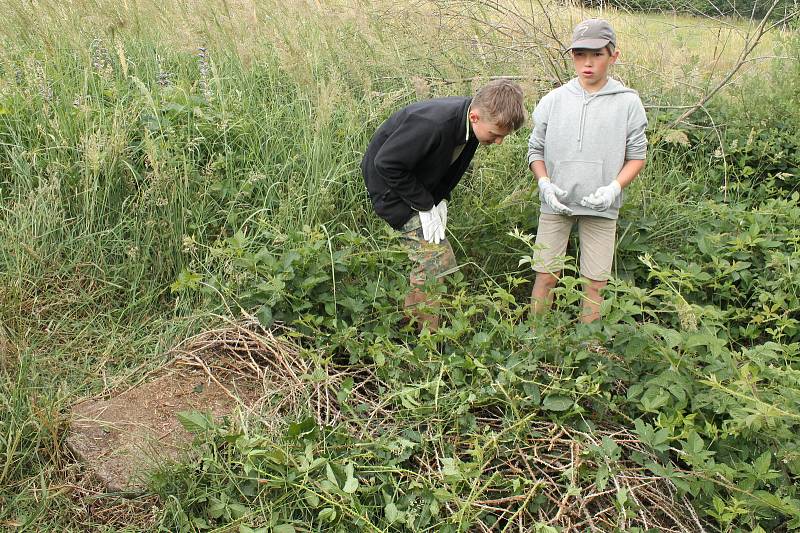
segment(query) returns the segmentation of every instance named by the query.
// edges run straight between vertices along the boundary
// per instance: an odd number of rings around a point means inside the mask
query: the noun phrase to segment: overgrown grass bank
[[[718,97],[676,129],[664,127],[724,76],[753,28],[742,22],[605,12],[619,28],[625,60],[616,73],[640,91],[651,115],[651,160],[629,191],[621,219],[616,266],[602,324],[585,328],[574,323],[580,296],[578,279],[564,277],[553,313],[536,325],[526,315],[532,274],[526,261],[539,210],[524,163],[527,128],[481,154],[455,194],[449,230],[462,268],[438,288],[447,327],[420,337],[400,322],[408,265],[394,237],[371,212],[357,165],[371,133],[394,109],[419,97],[470,93],[487,75],[519,76],[530,109],[554,81],[568,75],[554,39],[590,11],[546,5],[553,35],[540,7],[510,3],[257,3],[42,2],[9,9],[0,39],[0,525],[23,530],[458,531],[547,531],[578,526],[563,509],[594,501],[619,530],[653,527],[740,531],[785,530],[800,525],[800,441],[797,436],[800,256],[797,237],[800,74],[796,33],[768,34],[747,66]],[[358,402],[347,380],[335,395],[345,419],[328,427],[301,410],[281,421],[276,435],[255,416],[197,423],[194,456],[155,475],[152,496],[128,501],[96,493],[62,445],[69,407],[79,399],[131,383],[164,361],[166,350],[192,334],[219,324],[214,314],[288,325],[314,366],[309,381],[366,369],[373,374],[380,417]],[[648,491],[631,473],[659,478],[658,490]],[[545,464],[541,442],[553,444]],[[671,513],[643,516],[660,506]]]

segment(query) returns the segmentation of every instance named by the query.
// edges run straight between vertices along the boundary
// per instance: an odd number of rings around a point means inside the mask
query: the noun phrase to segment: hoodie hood
[[[609,78],[603,88],[594,93],[590,93],[586,92],[578,78],[572,78],[566,86],[568,92],[582,99],[580,123],[578,125],[578,151],[583,150],[583,142],[584,130],[586,126],[586,109],[594,99],[611,94],[628,93],[638,94],[634,90],[627,87],[613,78]]]
[[[625,86],[621,82],[609,77],[607,82],[601,90],[593,93],[588,93],[581,85],[578,78],[574,78],[567,83],[566,87],[569,93],[577,97],[582,99],[580,118],[578,130],[578,150],[581,151],[583,147],[583,142],[587,108],[592,101],[597,98],[603,96],[629,92],[637,95],[636,91]]]
[[[593,98],[604,95],[623,93],[627,92],[636,94],[636,91],[624,85],[616,79],[609,77],[606,83],[602,89],[594,93],[589,93],[582,87],[578,78],[571,79],[566,85],[569,92],[578,96]]]

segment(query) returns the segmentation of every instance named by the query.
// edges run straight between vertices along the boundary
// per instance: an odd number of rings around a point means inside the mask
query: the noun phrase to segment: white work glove
[[[615,179],[611,184],[600,187],[593,193],[584,197],[581,201],[581,205],[598,211],[603,211],[607,210],[619,195],[621,191],[621,187]]]
[[[538,179],[539,195],[540,199],[556,213],[564,215],[572,215],[573,211],[560,202],[567,196],[567,192],[553,184],[548,177],[543,176]]]
[[[443,199],[436,207],[442,224],[442,228],[446,230],[447,225],[448,207],[447,200]]]
[[[438,244],[445,239],[445,233],[443,224],[436,206],[434,206],[430,211],[419,211],[419,216],[423,232],[423,238],[427,241],[434,244]]]

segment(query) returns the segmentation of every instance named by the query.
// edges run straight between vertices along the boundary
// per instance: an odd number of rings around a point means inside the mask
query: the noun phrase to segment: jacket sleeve
[[[532,114],[533,128],[529,137],[527,159],[528,166],[535,161],[544,160],[544,154],[545,138],[550,109],[550,99],[545,96],[536,106]]]
[[[645,133],[647,125],[647,119],[645,111],[639,97],[630,105],[628,115],[625,160],[646,160],[648,142]]]
[[[424,117],[412,113],[407,116],[387,139],[378,151],[374,160],[374,164],[377,171],[383,178],[390,189],[403,199],[412,209],[419,211],[426,211],[433,208],[434,202],[432,195],[421,183],[414,174],[413,170],[419,161],[436,149],[440,143],[440,133],[437,126]]]

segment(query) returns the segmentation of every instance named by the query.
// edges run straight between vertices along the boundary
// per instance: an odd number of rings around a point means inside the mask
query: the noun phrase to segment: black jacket
[[[479,144],[470,126],[469,140],[458,158],[452,162],[455,147],[464,143],[467,132],[467,115],[472,98],[465,97],[446,97],[414,103],[396,112],[379,127],[366,150],[361,165],[369,195],[376,213],[394,228],[399,230],[409,220],[415,211],[427,211],[444,199],[449,199],[452,190],[460,180],[467,169]]]

